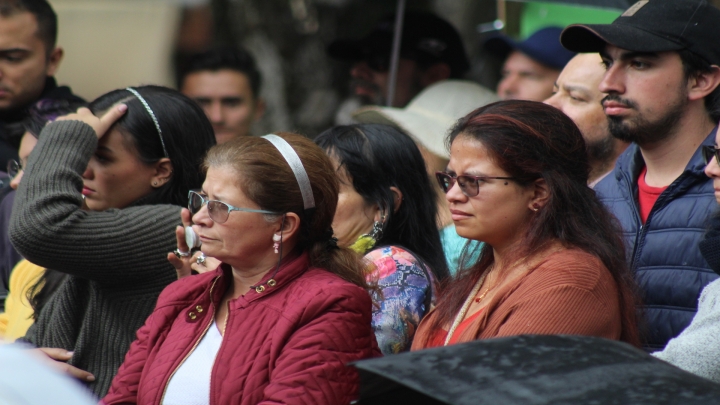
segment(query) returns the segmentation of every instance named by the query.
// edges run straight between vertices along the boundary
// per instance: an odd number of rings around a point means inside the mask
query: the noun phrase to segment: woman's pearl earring
[[[277,255],[279,253],[280,243],[282,239],[280,235],[278,234],[274,234],[273,237],[274,245],[273,243],[274,251]]]

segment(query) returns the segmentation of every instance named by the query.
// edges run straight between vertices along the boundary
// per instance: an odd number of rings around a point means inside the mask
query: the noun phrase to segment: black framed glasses
[[[24,170],[24,168],[21,163],[15,160],[10,160],[7,164],[7,173],[11,179],[17,176],[19,172]]]
[[[713,157],[715,157],[716,158],[716,162],[720,165],[720,149],[716,149],[715,147],[706,145],[702,148],[703,157],[706,165],[709,164]]]
[[[264,210],[236,207],[218,200],[210,200],[206,198],[206,196],[195,190],[191,190],[188,194],[188,208],[193,215],[197,213],[205,205],[207,205],[209,217],[216,223],[223,224],[229,217],[230,212],[235,211],[239,211],[255,213],[270,214],[274,214],[279,215],[280,213]]]
[[[436,172],[436,178],[443,192],[447,193],[455,184],[457,182],[463,194],[469,197],[477,196],[479,192],[480,184],[492,179],[511,180],[515,179],[511,177],[474,176],[464,175],[458,176],[444,172]]]

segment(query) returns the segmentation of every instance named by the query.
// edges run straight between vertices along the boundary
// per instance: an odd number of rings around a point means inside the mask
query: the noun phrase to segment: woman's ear
[[[393,194],[393,199],[394,203],[393,212],[396,213],[400,209],[403,199],[403,194],[397,187],[393,186],[389,188]]]
[[[540,178],[535,181],[531,187],[532,193],[532,197],[529,203],[529,208],[533,211],[537,211],[542,208],[546,205],[550,197],[549,187],[544,179]]]
[[[155,165],[155,173],[151,180],[152,186],[156,188],[160,187],[169,182],[172,177],[173,171],[173,167],[171,162],[169,158],[161,158]]]
[[[390,189],[393,195],[393,213],[396,213],[400,208],[402,204],[403,198],[403,194],[397,187],[393,186]],[[376,203],[372,207],[375,213],[373,220],[377,222],[385,223],[386,217],[386,212],[385,208],[380,208],[380,205]]]
[[[282,233],[282,240],[285,241],[299,233],[301,223],[300,222],[300,217],[296,213],[291,212],[284,214],[285,218],[283,219],[281,218],[277,223],[277,229],[274,233],[278,234]]]

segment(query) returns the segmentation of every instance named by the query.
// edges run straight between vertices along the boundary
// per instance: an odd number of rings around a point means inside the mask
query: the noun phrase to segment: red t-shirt
[[[645,224],[648,217],[655,203],[662,192],[666,190],[668,186],[662,187],[653,187],[646,184],[645,179],[647,170],[645,166],[640,173],[638,180],[638,201],[642,223]]]
[[[483,312],[484,308],[482,308],[469,317],[464,320],[457,326],[455,331],[448,344],[456,344],[458,339],[462,332],[468,328],[477,317]],[[435,335],[426,348],[436,347],[440,347],[444,345],[445,340],[447,337],[448,332],[443,329],[439,329],[435,334]]]

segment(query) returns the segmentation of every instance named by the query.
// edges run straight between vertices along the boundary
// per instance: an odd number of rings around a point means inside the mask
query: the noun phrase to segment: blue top
[[[483,242],[465,239],[457,234],[454,223],[440,229],[440,234],[441,242],[446,259],[450,275],[453,276],[458,272],[463,251],[467,244],[466,257],[463,264],[466,267],[475,263],[479,257]]]

